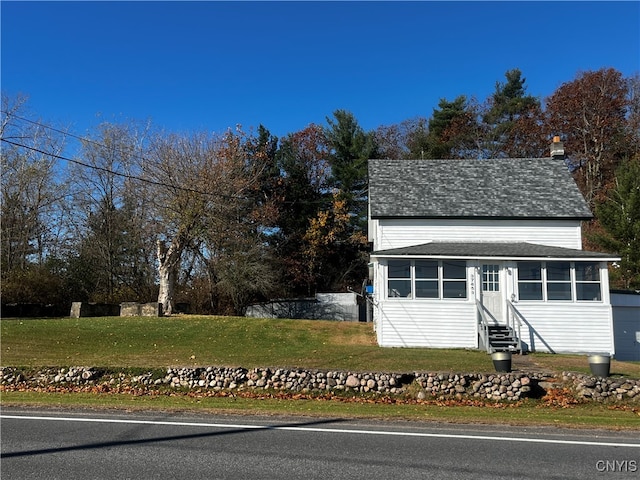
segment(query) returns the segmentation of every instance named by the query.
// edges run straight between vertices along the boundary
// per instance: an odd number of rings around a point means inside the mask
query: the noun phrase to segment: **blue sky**
[[[80,135],[103,121],[151,120],[156,126],[174,132],[223,131],[240,123],[247,130],[262,124],[279,137],[302,129],[310,123],[324,124],[335,109],[349,109],[366,131],[418,116],[430,117],[440,98],[452,99],[461,94],[484,100],[509,69],[519,68],[527,80],[528,92],[543,99],[563,83],[573,80],[578,72],[612,66],[627,76],[640,72],[640,2],[298,2],[38,2],[1,1],[1,87],[10,97],[20,92],[29,96],[29,109],[42,120],[69,128]]]

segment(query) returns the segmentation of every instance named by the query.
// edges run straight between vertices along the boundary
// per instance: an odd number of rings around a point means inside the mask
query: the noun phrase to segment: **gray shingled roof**
[[[612,261],[620,258],[612,254],[595,252],[535,244],[526,242],[431,242],[419,245],[372,252],[371,256],[422,256],[467,257],[473,258],[484,257],[499,257],[522,258],[528,257],[553,258],[570,258],[607,260]]]
[[[554,218],[589,219],[592,214],[569,172],[563,160],[550,158],[525,159],[451,160],[369,160],[369,197],[372,218],[414,217],[423,218]]]

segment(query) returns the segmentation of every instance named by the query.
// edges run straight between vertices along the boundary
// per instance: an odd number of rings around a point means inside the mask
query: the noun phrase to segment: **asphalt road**
[[[0,475],[3,480],[24,479],[217,479],[501,479],[640,479],[640,432],[583,431],[548,428],[519,428],[412,423],[357,421],[328,419],[138,413],[4,409],[0,417],[1,448]]]

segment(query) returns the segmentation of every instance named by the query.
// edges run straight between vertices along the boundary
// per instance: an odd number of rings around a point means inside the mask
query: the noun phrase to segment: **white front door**
[[[489,322],[496,324],[504,324],[504,299],[502,290],[503,286],[502,278],[503,274],[503,266],[499,263],[493,263],[491,264],[483,264],[481,268],[481,301],[487,315]]]

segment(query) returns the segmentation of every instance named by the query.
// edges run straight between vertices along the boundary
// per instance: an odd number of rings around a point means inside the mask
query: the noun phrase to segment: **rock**
[[[354,388],[360,386],[360,381],[357,377],[353,375],[349,375],[346,380],[345,386],[346,385],[347,387]]]

